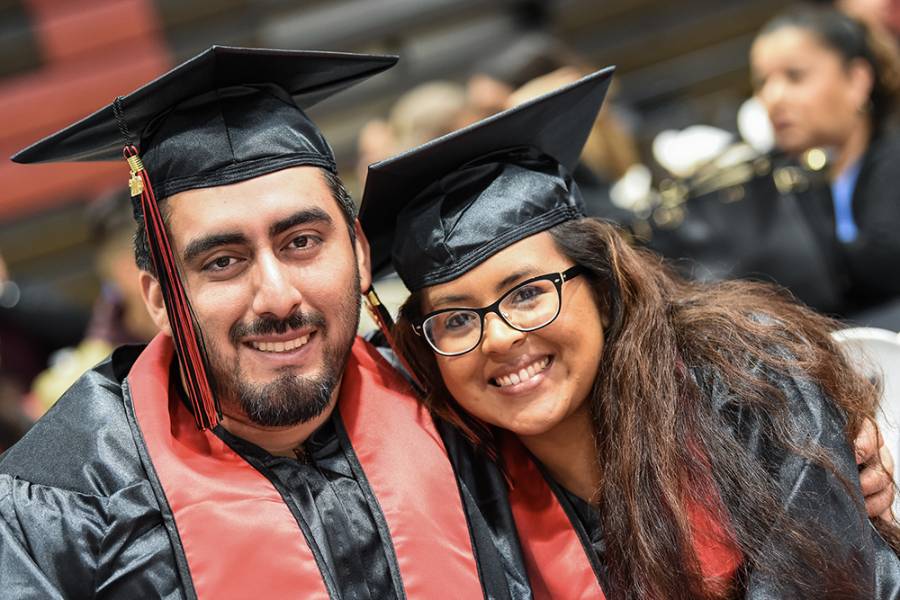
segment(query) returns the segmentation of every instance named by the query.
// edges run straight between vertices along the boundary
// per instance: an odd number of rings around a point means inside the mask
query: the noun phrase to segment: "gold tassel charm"
[[[143,182],[139,174],[144,168],[140,156],[136,154],[127,158],[131,173],[129,184],[130,194],[133,198],[141,195],[144,187]]]

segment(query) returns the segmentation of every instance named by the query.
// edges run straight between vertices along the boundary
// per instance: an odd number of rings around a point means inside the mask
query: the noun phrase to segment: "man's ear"
[[[372,278],[371,270],[370,249],[369,243],[363,231],[358,219],[355,219],[354,226],[356,237],[355,243],[356,257],[360,278],[360,288],[363,293],[368,292],[371,286]]]
[[[147,310],[157,327],[165,334],[172,338],[172,332],[165,306],[162,290],[156,278],[146,271],[140,270],[140,280],[141,294]]]

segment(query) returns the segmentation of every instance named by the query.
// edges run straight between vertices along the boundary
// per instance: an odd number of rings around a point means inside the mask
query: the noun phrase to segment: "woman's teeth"
[[[547,356],[521,369],[516,373],[511,374],[495,378],[495,382],[498,387],[505,387],[526,381],[545,370],[548,366],[551,358]]]
[[[308,335],[283,342],[251,342],[251,346],[257,350],[264,352],[283,352],[290,351],[305,345],[308,341],[310,336]]]

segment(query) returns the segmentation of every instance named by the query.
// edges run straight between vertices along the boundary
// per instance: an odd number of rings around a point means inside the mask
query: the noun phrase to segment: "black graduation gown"
[[[839,278],[840,273],[830,241],[817,235],[806,214],[807,199],[797,190],[821,187],[816,174],[801,170],[782,155],[770,155],[764,162],[766,170],[760,173],[753,172],[755,165],[743,164],[720,171],[723,187],[703,192],[692,192],[682,207],[684,219],[674,228],[657,226],[652,218],[646,225],[650,227],[650,237],[644,245],[667,259],[685,277],[701,281],[719,281],[738,278],[770,282],[785,287],[799,300],[817,310],[830,313],[842,309],[843,288]],[[791,189],[776,185],[776,179],[789,171],[799,180]],[[726,186],[732,178],[743,182]],[[752,174],[747,180],[746,170]]]
[[[84,375],[20,442],[0,457],[0,596],[6,598],[195,598],[185,554],[168,505],[160,505],[160,484],[154,472],[145,470],[146,452],[122,383],[141,349],[127,346],[116,351],[111,358]],[[309,544],[318,548],[317,559],[331,575],[325,578],[331,598],[405,598],[396,576],[399,570],[383,520],[373,517],[380,509],[366,481],[356,480],[340,419],[335,416],[308,441],[306,461],[278,458],[221,430],[217,434],[242,457],[273,482],[296,516],[301,514]],[[530,598],[519,582],[526,578],[514,537],[505,539],[501,554],[491,547],[495,541],[484,529],[484,518],[466,514],[485,598]],[[477,508],[468,500],[465,509]],[[461,485],[463,496],[471,497]]]
[[[774,382],[786,395],[794,420],[798,443],[808,440],[820,444],[833,461],[838,473],[852,485],[853,493],[849,493],[836,477],[808,461],[777,446],[766,436],[761,416],[727,393],[719,383],[698,368],[694,375],[703,383],[724,426],[731,428],[742,444],[751,449],[777,481],[786,513],[804,523],[815,523],[832,538],[829,542],[830,553],[847,561],[858,561],[858,579],[867,591],[861,598],[891,599],[900,597],[900,560],[877,532],[865,514],[854,455],[843,435],[844,418],[813,384],[801,379],[779,379]],[[605,544],[598,512],[583,500],[554,483],[553,488],[570,518],[603,586],[608,589],[604,576]],[[803,598],[786,577],[777,581],[745,564],[748,574],[746,586],[739,593],[741,597],[755,600]],[[773,530],[771,546],[778,546],[780,532]],[[823,588],[814,597],[829,597]]]
[[[844,293],[839,312],[842,316],[853,318],[856,314],[892,303],[900,303],[900,278],[896,275],[900,267],[900,170],[897,166],[900,159],[900,130],[889,129],[877,133],[870,143],[863,157],[852,199],[852,214],[858,229],[858,239],[846,244],[837,240],[835,232],[835,220],[832,196],[828,185],[814,186],[801,195],[801,205],[817,237],[835,258],[839,277]],[[894,312],[894,318],[871,324],[900,329],[900,306]]]
[[[776,482],[785,513],[803,525],[810,525],[830,539],[822,540],[839,563],[853,565],[858,581],[866,592],[861,598],[900,599],[900,560],[878,533],[866,515],[854,452],[845,436],[845,416],[822,392],[818,386],[804,377],[770,377],[771,383],[784,393],[792,419],[792,440],[801,447],[814,442],[824,450],[837,475],[775,443],[768,434],[767,416],[728,392],[719,380],[699,368],[693,372],[703,391],[711,397],[712,407],[724,426],[730,428],[739,442],[751,451]],[[776,580],[749,565],[749,576],[743,597],[755,600],[799,597],[789,577]],[[780,546],[782,533],[773,515],[770,546],[774,549]],[[828,597],[824,588],[815,597]],[[822,575],[823,586],[828,578]],[[850,487],[849,491],[839,477]]]
[[[844,417],[814,384],[802,378],[776,378],[771,382],[783,391],[794,421],[797,442],[812,441],[821,445],[833,462],[838,474],[851,485],[850,493],[834,475],[775,444],[765,436],[764,416],[753,410],[744,402],[728,393],[715,377],[702,368],[694,368],[693,374],[718,420],[767,467],[778,485],[785,511],[802,522],[818,523],[835,538],[829,542],[832,553],[842,557],[854,557],[859,560],[859,582],[872,592],[870,598],[887,599],[900,598],[900,560],[876,531],[866,514],[854,454],[844,436]],[[442,422],[439,428],[463,490],[469,515],[476,515],[482,526],[476,529],[491,541],[481,544],[490,551],[494,564],[503,565],[509,587],[516,594],[526,594],[528,584],[521,572],[521,550],[516,542],[515,523],[509,503],[507,481],[501,470],[463,438],[454,434],[452,426]],[[608,596],[612,593],[606,573],[607,563],[603,532],[596,511],[544,475],[568,518],[600,586]],[[748,571],[747,583],[740,597],[756,600],[797,598],[788,581],[775,581],[745,565]],[[401,368],[390,350],[380,346],[379,350],[397,369]],[[772,539],[773,547],[779,543],[776,531]]]

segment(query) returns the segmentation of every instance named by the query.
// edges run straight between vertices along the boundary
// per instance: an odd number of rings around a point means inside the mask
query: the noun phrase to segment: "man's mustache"
[[[313,327],[324,330],[326,325],[324,316],[319,312],[305,313],[297,311],[285,319],[260,318],[250,323],[236,323],[230,328],[229,336],[232,343],[237,344],[244,338],[250,336],[257,336],[269,334],[283,334],[288,331],[309,327]]]

